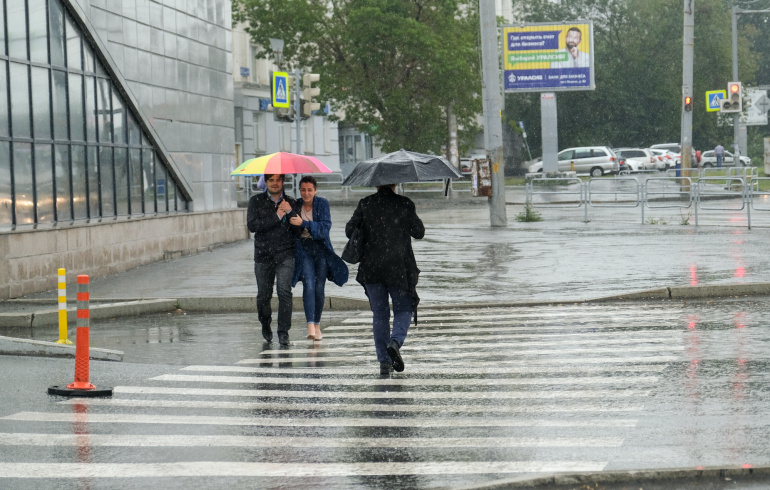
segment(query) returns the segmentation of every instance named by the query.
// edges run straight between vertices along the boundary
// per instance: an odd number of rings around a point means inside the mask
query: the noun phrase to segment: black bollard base
[[[86,390],[82,389],[71,389],[66,387],[66,386],[52,386],[48,388],[48,395],[55,395],[73,397],[108,397],[113,395],[113,388],[107,388]]]

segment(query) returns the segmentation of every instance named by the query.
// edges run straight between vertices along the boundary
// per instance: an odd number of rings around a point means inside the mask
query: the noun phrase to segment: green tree
[[[450,105],[466,135],[472,137],[475,116],[481,109],[478,39],[479,24],[477,9],[455,0],[233,0],[233,21],[243,23],[255,44],[266,47],[258,56],[270,55],[269,38],[284,39],[284,61],[289,68],[307,67],[320,74],[321,97],[344,111],[346,123],[356,125],[372,134],[386,152],[404,148],[417,151],[438,153],[447,138],[446,107]]]

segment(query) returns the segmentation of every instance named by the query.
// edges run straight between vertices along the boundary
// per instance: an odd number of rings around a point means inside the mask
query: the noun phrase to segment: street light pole
[[[503,170],[502,121],[501,123],[502,103],[498,48],[498,31],[495,13],[495,2],[481,0],[479,4],[481,45],[482,51],[482,93],[485,125],[484,130],[486,146],[492,165],[492,195],[489,199],[491,227],[503,227],[507,225],[505,194],[505,184]]]
[[[731,10],[732,38],[732,81],[739,81],[738,64],[738,53],[737,30],[737,17],[740,10],[737,6],[733,6]],[[736,112],[733,116],[734,138],[733,156],[736,167],[739,161],[740,163],[740,153],[742,149],[740,145],[740,122],[741,112]]]
[[[681,127],[681,177],[690,177],[689,171],[692,167],[692,111],[685,110],[684,98],[688,96],[692,98],[693,88],[694,19],[694,0],[684,0],[684,25],[683,48],[683,70],[682,101],[681,108],[682,112]]]

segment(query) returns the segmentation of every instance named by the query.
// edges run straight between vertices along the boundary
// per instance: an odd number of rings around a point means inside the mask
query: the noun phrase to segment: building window
[[[0,44],[0,114],[8,116],[0,118],[0,229],[5,230],[20,226],[155,213],[160,210],[186,210],[188,204],[180,196],[177,184],[139,124],[137,116],[122,97],[118,88],[102,66],[91,45],[60,0],[16,2],[4,1],[0,7],[0,40],[7,39]],[[2,12],[7,13],[8,31],[3,33]],[[13,60],[9,62],[5,54],[6,42]],[[166,207],[169,197],[173,202]]]
[[[327,117],[323,117],[323,136],[324,154],[330,154],[332,150],[331,145],[331,138],[330,123]]]
[[[290,123],[279,123],[279,151],[284,151],[288,152],[291,151],[291,127],[292,127]]]
[[[354,163],[366,160],[372,158],[372,146],[371,137],[367,134],[362,133],[360,134],[354,134],[340,135],[339,145],[340,151],[340,163]]]
[[[307,153],[314,154],[316,153],[315,146],[314,121],[316,118],[312,116],[305,121],[305,140],[303,143],[304,149]]]
[[[265,133],[266,129],[265,120],[265,114],[255,112],[253,115],[253,136],[254,154],[261,154],[265,152]]]

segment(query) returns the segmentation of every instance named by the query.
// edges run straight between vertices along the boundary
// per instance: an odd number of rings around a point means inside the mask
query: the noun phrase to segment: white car
[[[558,153],[558,170],[562,172],[573,171],[580,173],[587,173],[594,177],[599,177],[607,173],[617,173],[619,170],[619,163],[617,157],[609,147],[597,146],[595,147],[579,147],[566,149]],[[543,171],[543,162],[538,162],[529,166],[528,173],[539,173]]]
[[[706,168],[717,167],[716,156],[713,150],[702,152],[700,166]],[[731,166],[735,166],[733,154],[725,150],[722,165],[726,167]],[[736,166],[751,166],[751,159],[748,157],[740,155],[740,164]]]
[[[649,150],[658,157],[661,161],[663,165],[662,170],[666,170],[675,167],[678,159],[682,157],[669,150],[652,148]]]
[[[617,156],[625,158],[625,162],[631,172],[637,172],[645,170],[656,170],[664,168],[664,167],[655,154],[650,149],[632,148],[621,148],[613,150]]]

